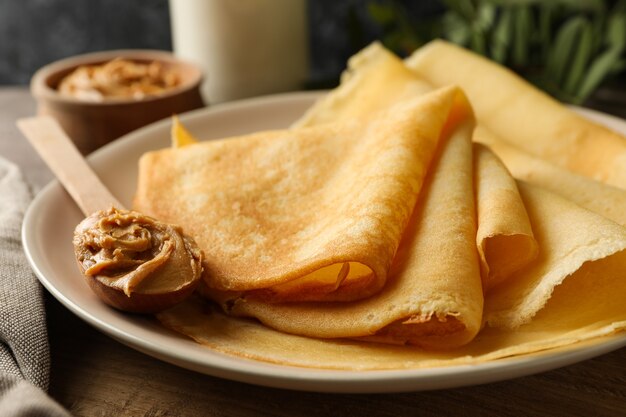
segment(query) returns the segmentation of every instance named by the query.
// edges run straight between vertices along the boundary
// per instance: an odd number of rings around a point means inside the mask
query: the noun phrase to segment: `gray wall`
[[[28,83],[31,75],[39,67],[57,59],[85,52],[121,48],[142,48],[171,49],[170,29],[167,0],[0,0],[0,85]]]

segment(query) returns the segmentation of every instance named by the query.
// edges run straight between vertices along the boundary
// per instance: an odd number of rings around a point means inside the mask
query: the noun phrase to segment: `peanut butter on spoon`
[[[184,234],[180,227],[164,223],[135,211],[125,210],[97,177],[55,120],[49,117],[37,117],[18,120],[18,126],[63,185],[87,217],[78,224],[74,232],[73,244],[78,265],[91,289],[108,305],[127,312],[148,313],[160,311],[175,305],[191,295],[200,281],[202,253],[192,238]]]

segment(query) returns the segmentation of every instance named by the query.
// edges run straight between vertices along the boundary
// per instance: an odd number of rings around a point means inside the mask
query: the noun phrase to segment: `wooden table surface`
[[[50,395],[77,416],[348,416],[444,416],[448,415],[513,416],[561,415],[568,416],[626,416],[626,348],[578,364],[532,376],[478,386],[436,391],[392,394],[361,395],[329,394],[291,391],[250,385],[221,379],[185,370],[137,352],[100,333],[76,317],[46,292],[46,300],[52,361]],[[35,114],[35,104],[27,90],[21,87],[2,87],[0,91],[0,155],[20,165],[26,177],[37,190],[51,179],[52,175],[15,128],[16,118]]]

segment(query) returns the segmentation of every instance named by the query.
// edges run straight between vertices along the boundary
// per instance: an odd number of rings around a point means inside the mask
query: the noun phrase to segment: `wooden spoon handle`
[[[64,132],[56,120],[48,116],[18,119],[17,123],[18,127],[49,167],[86,216],[100,210],[108,209],[112,206],[122,209],[123,207],[94,173],[69,137]]]

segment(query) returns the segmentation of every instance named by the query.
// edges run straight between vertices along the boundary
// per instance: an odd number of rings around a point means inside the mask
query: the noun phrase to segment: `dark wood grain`
[[[492,384],[440,391],[373,395],[347,395],[300,392],[261,387],[225,380],[188,371],[157,360],[133,350],[98,332],[80,320],[47,293],[46,298],[52,359],[52,369],[50,394],[77,416],[294,416],[512,416],[626,416],[626,348],[575,365],[540,374]],[[23,169],[27,178],[39,188],[51,178],[51,174],[18,133],[13,123],[17,118],[34,114],[34,103],[25,89],[17,88],[0,88],[0,155],[17,162]]]

